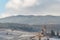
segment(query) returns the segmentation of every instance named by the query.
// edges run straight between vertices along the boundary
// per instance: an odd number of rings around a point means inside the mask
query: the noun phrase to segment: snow
[[[59,38],[49,38],[49,40],[60,40]],[[42,38],[42,40],[47,39],[46,37],[44,38]]]
[[[33,33],[28,32],[18,31],[16,30],[12,31],[9,29],[0,29],[0,40],[30,40],[32,39],[28,38],[36,35]],[[50,40],[60,40],[60,39],[56,38],[50,38]],[[42,40],[46,39],[44,38],[42,38]],[[8,33],[8,34],[7,35],[7,33]]]
[[[60,40],[60,39],[52,38],[49,39],[52,40]]]

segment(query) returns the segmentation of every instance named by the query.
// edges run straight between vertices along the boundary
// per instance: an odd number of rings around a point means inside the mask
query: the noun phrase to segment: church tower
[[[46,35],[46,25],[42,25],[42,29],[41,33],[44,35]]]

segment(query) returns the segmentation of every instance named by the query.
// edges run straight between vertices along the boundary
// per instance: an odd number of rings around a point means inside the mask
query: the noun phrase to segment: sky
[[[46,16],[44,15],[49,15],[60,16],[60,0],[0,0],[0,18],[9,17],[10,16],[23,15],[37,15],[35,16],[41,15]]]

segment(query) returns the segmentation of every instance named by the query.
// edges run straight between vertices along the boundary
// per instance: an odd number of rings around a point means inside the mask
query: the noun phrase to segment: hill
[[[51,15],[43,16],[35,16],[31,15],[27,16],[21,15],[17,15],[19,16],[13,16],[0,19],[0,23],[13,23],[26,24],[36,24],[34,25],[46,24],[52,23],[53,24],[60,24],[60,16],[49,16]]]

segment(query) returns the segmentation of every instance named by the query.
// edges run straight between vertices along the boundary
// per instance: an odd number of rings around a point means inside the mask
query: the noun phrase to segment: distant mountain
[[[36,16],[30,15],[26,16],[22,15],[17,15],[19,16],[13,16],[0,19],[0,23],[13,23],[26,24],[34,24],[38,25],[43,24],[51,24],[49,23],[56,24],[60,24],[60,16],[53,16],[49,15],[45,16]]]

